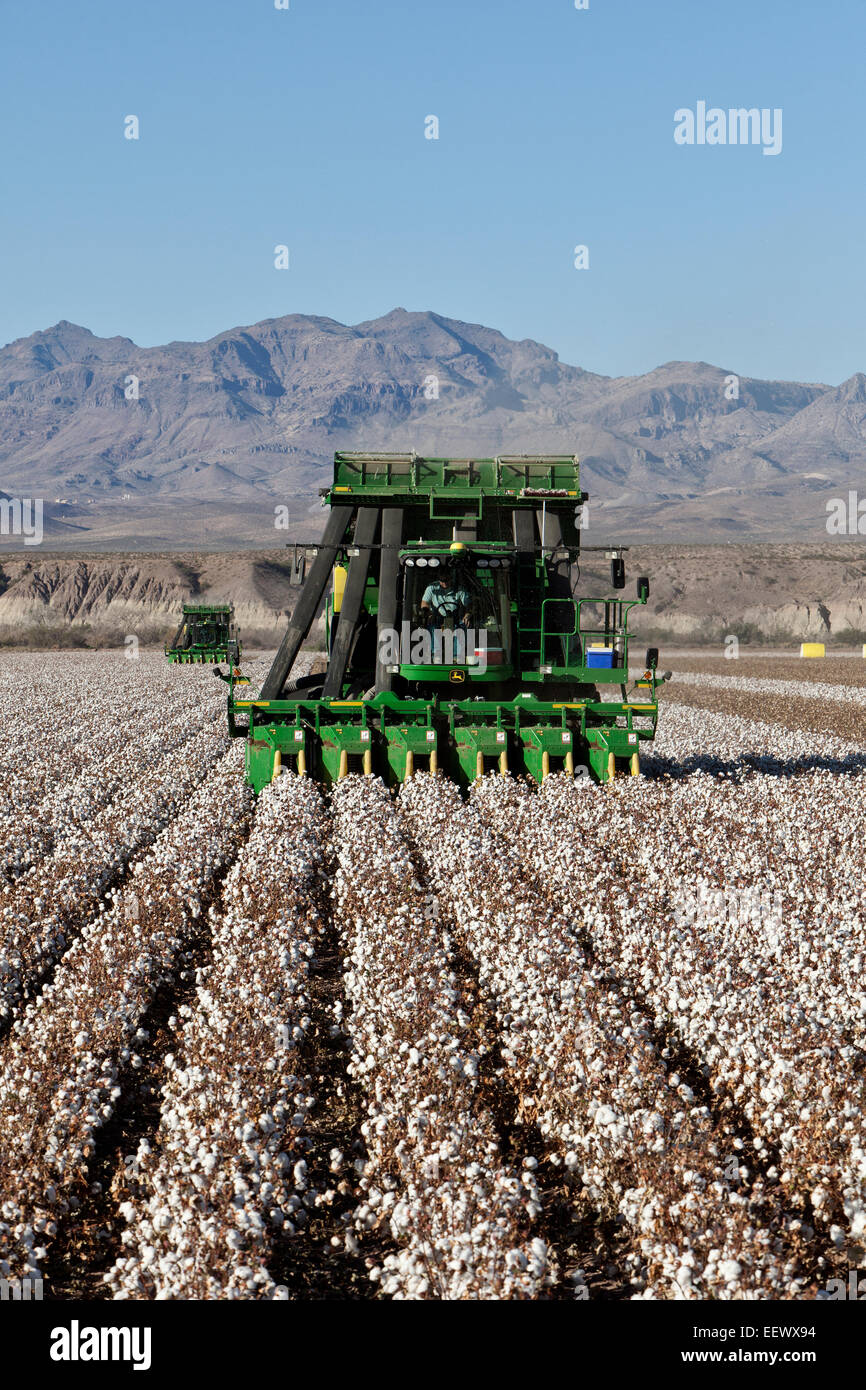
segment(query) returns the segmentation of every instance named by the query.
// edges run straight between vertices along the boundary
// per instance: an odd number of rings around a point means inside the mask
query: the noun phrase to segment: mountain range
[[[103,338],[66,321],[0,348],[0,497],[44,498],[44,534],[52,549],[107,550],[272,547],[286,539],[315,539],[322,525],[318,489],[328,481],[334,449],[377,449],[468,456],[528,452],[578,453],[590,497],[585,542],[827,541],[828,502],[856,491],[866,498],[866,376],[860,371],[840,385],[759,380],[736,374],[736,366],[673,361],[639,377],[607,377],[561,362],[554,351],[532,340],[512,341],[493,328],[399,308],[375,320],[350,326],[320,316],[290,315],[223,332],[210,340],[144,348],[123,337]],[[289,507],[289,530],[275,530],[277,507]],[[22,548],[20,537],[1,535],[3,548]]]

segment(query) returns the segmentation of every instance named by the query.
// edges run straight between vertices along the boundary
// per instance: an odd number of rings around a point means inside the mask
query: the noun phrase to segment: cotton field
[[[117,1300],[823,1300],[865,1260],[866,1232],[866,890],[863,871],[866,751],[852,721],[861,718],[863,688],[767,678],[673,680],[644,776],[597,787],[586,776],[551,775],[541,787],[494,774],[476,783],[468,799],[445,779],[418,773],[395,795],[375,777],[348,776],[330,792],[285,771],[256,801],[243,783],[243,746],[225,733],[225,687],[200,668],[167,667],[157,656],[89,653],[4,657],[0,675],[5,770],[0,795],[0,1277],[42,1278],[48,1297]]]

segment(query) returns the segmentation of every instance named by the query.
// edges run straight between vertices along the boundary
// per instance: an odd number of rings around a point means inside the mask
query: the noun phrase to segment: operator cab
[[[402,635],[399,665],[401,675],[413,680],[500,680],[511,673],[512,621],[511,581],[513,553],[503,545],[469,547],[455,542],[449,546],[412,545],[400,553],[402,593]],[[454,668],[461,668],[455,679]]]

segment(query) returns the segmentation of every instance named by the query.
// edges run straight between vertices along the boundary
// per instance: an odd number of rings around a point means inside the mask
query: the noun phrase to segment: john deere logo
[[[449,674],[449,680],[453,683],[463,683],[466,678],[466,674],[464,670],[456,669],[452,669]]]

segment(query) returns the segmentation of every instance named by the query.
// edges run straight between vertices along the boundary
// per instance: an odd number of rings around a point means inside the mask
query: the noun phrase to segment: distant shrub
[[[19,627],[7,626],[0,630],[0,647],[16,647],[32,650],[85,649],[99,644],[93,640],[94,634],[89,624],[72,624],[61,626],[32,625]]]

